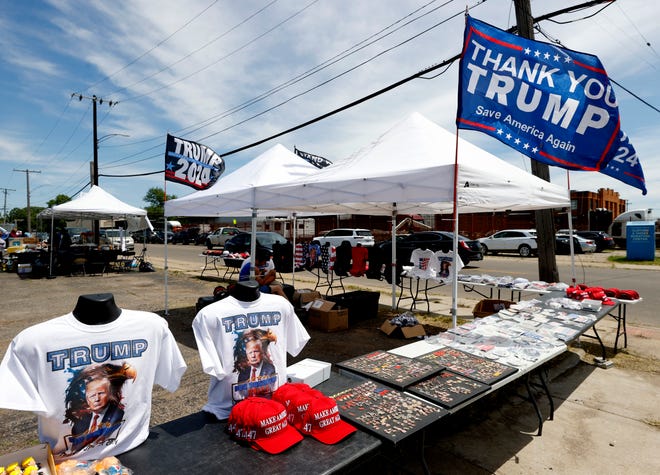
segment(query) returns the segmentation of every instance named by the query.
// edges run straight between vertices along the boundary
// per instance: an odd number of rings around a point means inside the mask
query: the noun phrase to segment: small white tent
[[[45,209],[38,214],[38,218],[85,219],[91,219],[96,220],[103,219],[128,220],[128,231],[134,231],[151,228],[146,210],[129,205],[118,199],[98,186],[93,185],[89,191],[81,193],[79,197],[68,202]]]

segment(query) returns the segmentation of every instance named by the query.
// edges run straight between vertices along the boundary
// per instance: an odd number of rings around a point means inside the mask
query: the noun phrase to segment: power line
[[[208,10],[220,0],[214,0],[212,3],[179,28],[148,50],[143,53],[125,65],[121,68],[100,80],[93,84],[88,86],[86,90],[88,90],[104,82],[113,77],[141,59],[159,47],[198,18],[204,13]]]
[[[188,132],[194,132],[236,112],[240,111],[285,88],[325,68],[324,64],[330,61],[334,63],[384,38],[390,34],[433,12],[445,6],[453,0],[450,0],[422,15],[411,20],[395,30],[342,57],[337,60],[331,61],[375,36],[375,34],[323,63],[307,71],[314,71],[309,74],[304,73],[259,96],[231,109],[198,123],[204,125]],[[340,77],[372,61],[376,58],[401,46],[415,39],[457,16],[463,14],[463,9],[452,16],[448,17],[417,34],[391,47],[386,49],[337,75],[287,99],[248,118],[197,140],[203,140],[228,130],[273,110],[299,97],[327,84]],[[121,158],[109,163],[117,163],[161,147],[163,142],[144,150]],[[424,8],[434,2],[429,2],[421,8],[414,11],[378,32],[376,35],[388,29],[395,24]],[[128,164],[136,163],[155,157],[151,156]],[[192,126],[174,132],[180,133]]]
[[[424,75],[443,67],[448,67],[460,57],[460,53],[451,58],[440,63],[432,66],[363,97],[341,107],[333,110],[303,123],[255,142],[222,154],[222,156],[227,156],[251,148],[319,121],[355,106],[361,103],[385,93],[410,81],[418,78],[429,79],[431,78],[423,78]],[[563,9],[537,17],[533,21],[538,22],[549,19],[555,16],[590,7],[601,3],[605,0],[593,0],[582,4],[568,8]],[[115,175],[109,175],[105,174],[102,176],[117,177],[122,177],[143,176],[153,174],[162,173],[162,169],[154,172],[150,172],[139,174]],[[161,147],[163,142],[142,152],[137,153],[114,162],[113,163],[135,156],[141,153]],[[230,128],[239,125],[272,109],[267,110],[231,126]],[[158,157],[160,153],[140,160],[122,165],[127,165]],[[516,31],[518,27],[513,27],[506,30],[511,33]],[[203,138],[207,138],[228,129],[224,129],[216,133]]]
[[[217,36],[213,39],[187,54],[183,56],[176,61],[149,75],[131,84],[116,90],[109,94],[110,95],[118,94],[143,82],[154,77],[191,57],[200,51],[206,48],[249,21],[251,19],[264,11],[279,0],[272,0],[270,3],[261,8],[238,23],[229,29]]]
[[[215,61],[177,80],[159,87],[151,91],[133,96],[123,99],[125,101],[133,101],[151,95],[164,89],[166,89],[179,83],[206,70],[238,52],[267,35],[291,20],[320,0],[312,0],[310,3],[271,28],[229,53],[221,57]]]

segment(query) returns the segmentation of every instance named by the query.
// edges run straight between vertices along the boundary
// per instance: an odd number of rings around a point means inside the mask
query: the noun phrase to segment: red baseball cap
[[[254,448],[263,450],[271,454],[278,454],[303,440],[303,436],[292,426],[288,424],[286,408],[279,402],[261,397],[249,397],[235,404],[230,413],[226,430],[236,439],[248,442]]]
[[[329,397],[323,396],[313,398],[309,403],[307,409],[302,417],[302,424],[300,429],[303,434],[310,435],[321,442],[327,444],[334,444],[342,440],[348,436],[356,432],[356,428],[341,419],[337,405],[335,400]]]
[[[300,430],[302,426],[302,419],[309,406],[310,402],[314,399],[320,397],[324,397],[323,393],[310,387],[310,386],[304,383],[286,383],[278,388],[273,394],[272,398],[277,401],[283,404],[287,410],[289,423],[293,425],[296,429]]]

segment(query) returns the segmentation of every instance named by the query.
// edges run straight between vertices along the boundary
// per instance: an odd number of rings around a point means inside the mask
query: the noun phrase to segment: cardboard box
[[[293,298],[293,302],[294,306],[303,307],[307,304],[317,299],[321,299],[321,295],[320,292],[310,289],[298,289],[294,291]]]
[[[8,454],[0,456],[0,466],[6,467],[11,464],[16,462],[20,463],[29,456],[33,457],[40,467],[39,473],[45,475],[56,475],[56,470],[51,450],[49,444],[40,444],[42,445],[35,446]]]
[[[392,324],[389,320],[385,320],[385,321],[381,326],[381,330],[389,336],[392,337],[402,337],[406,339],[418,337],[424,337],[426,334],[423,326],[419,324],[413,326],[405,327],[401,327],[397,325]]]
[[[318,299],[310,304],[308,316],[309,324],[311,328],[327,332],[334,332],[348,329],[348,309],[334,308],[336,303]]]
[[[331,363],[321,361],[307,358],[292,365],[287,368],[287,381],[295,383],[305,383],[312,387],[317,385],[330,378],[331,367]]]

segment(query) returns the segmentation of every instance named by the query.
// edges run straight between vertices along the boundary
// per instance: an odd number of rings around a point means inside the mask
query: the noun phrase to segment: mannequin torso
[[[251,302],[256,300],[260,297],[259,284],[254,280],[247,280],[245,281],[240,281],[231,287],[230,293],[233,297],[240,301]]]
[[[72,312],[76,319],[82,323],[88,325],[98,325],[110,323],[118,318],[121,313],[121,309],[115,304],[114,297],[111,293],[101,293],[97,294],[89,294],[79,296],[76,306]]]

